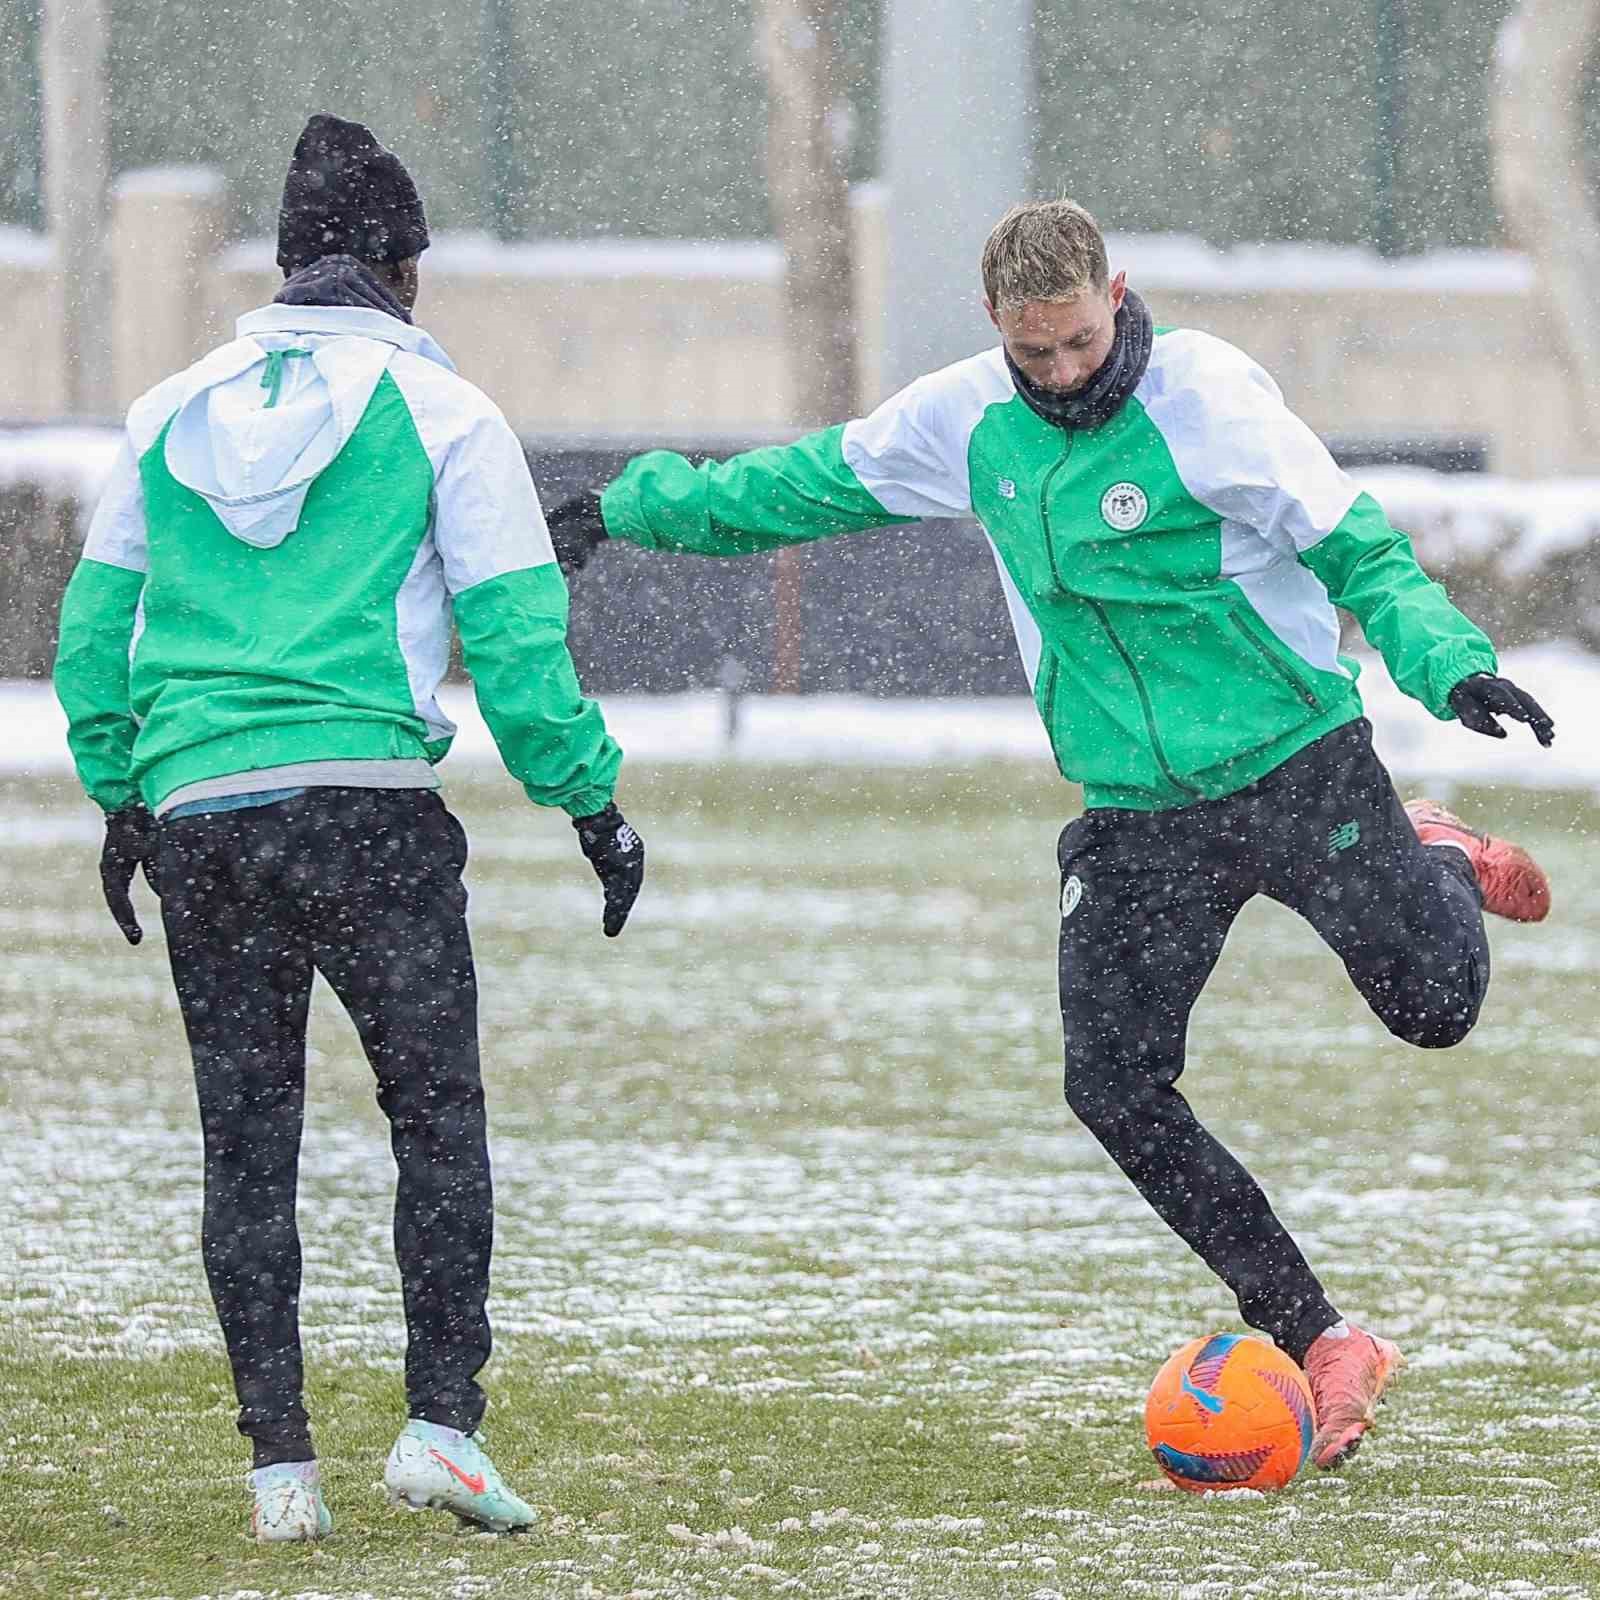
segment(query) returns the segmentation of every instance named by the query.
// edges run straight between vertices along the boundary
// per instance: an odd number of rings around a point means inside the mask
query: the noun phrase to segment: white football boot
[[[309,1541],[332,1533],[333,1522],[321,1494],[318,1463],[313,1461],[284,1463],[253,1470],[248,1477],[254,1498],[251,1525],[253,1535],[260,1542]]]
[[[530,1527],[536,1519],[535,1511],[507,1488],[484,1449],[482,1433],[468,1435],[452,1428],[412,1418],[401,1432],[388,1456],[383,1480],[391,1501],[412,1510],[436,1509],[450,1511],[463,1521],[496,1533],[516,1532]]]

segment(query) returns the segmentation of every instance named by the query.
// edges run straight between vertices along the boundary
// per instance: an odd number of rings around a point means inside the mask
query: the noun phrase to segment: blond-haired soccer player
[[[1490,975],[1481,911],[1535,921],[1548,910],[1548,884],[1524,850],[1474,831],[1431,801],[1402,806],[1372,746],[1352,665],[1339,657],[1335,605],[1353,612],[1401,687],[1438,717],[1501,738],[1500,714],[1525,723],[1548,745],[1554,725],[1533,699],[1498,675],[1492,644],[1418,566],[1409,544],[1286,405],[1273,379],[1235,346],[1192,328],[1158,329],[1121,272],[1112,277],[1099,227],[1080,206],[1061,200],[1016,206],[995,226],[982,255],[983,294],[1001,343],[914,382],[865,417],[699,468],[665,450],[638,456],[603,492],[569,500],[549,518],[558,555],[571,571],[606,537],[656,550],[732,556],[925,517],[976,516],[992,544],[1022,659],[1063,776],[1083,785],[1087,810],[1061,834],[1060,983],[1068,1102],[1153,1207],[1234,1291],[1244,1318],[1305,1364],[1317,1406],[1316,1463],[1336,1467],[1356,1448],[1401,1357],[1395,1345],[1345,1321],[1248,1172],[1197,1120],[1179,1089],[1189,1015],[1242,905],[1260,893],[1298,910],[1340,957],[1359,991],[1392,1033],[1419,1046],[1453,1046],[1474,1026]]]

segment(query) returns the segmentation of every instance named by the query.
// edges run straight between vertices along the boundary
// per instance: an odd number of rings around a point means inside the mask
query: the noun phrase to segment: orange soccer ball
[[[1271,1490],[1287,1485],[1307,1458],[1314,1433],[1313,1401],[1305,1374],[1286,1353],[1258,1339],[1242,1335],[1220,1334],[1188,1342],[1173,1354],[1158,1372],[1145,1402],[1146,1441],[1165,1475],[1178,1487],[1195,1493],[1240,1488]]]

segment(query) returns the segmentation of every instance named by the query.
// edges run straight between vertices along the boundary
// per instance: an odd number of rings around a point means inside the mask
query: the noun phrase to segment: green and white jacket
[[[1287,406],[1272,379],[1239,350],[1203,332],[1158,330],[1147,372],[1133,395],[1104,426],[1073,434],[1041,419],[1017,391],[998,347],[918,380],[863,419],[697,468],[670,451],[636,457],[601,497],[607,533],[655,549],[730,556],[923,517],[977,516],[993,547],[1025,670],[1063,775],[1084,785],[1087,805],[1155,810],[1227,795],[1258,779],[1311,742],[1361,714],[1354,664],[1339,657],[1335,604],[1353,612],[1401,687],[1443,720],[1452,717],[1446,696],[1464,676],[1496,669],[1492,645],[1419,568],[1408,542]]]
[[[78,772],[92,799],[109,811],[141,797],[155,810],[173,793],[231,775],[349,762],[437,763],[457,730],[436,701],[455,622],[480,706],[507,766],[533,801],[585,816],[611,800],[621,757],[596,704],[583,698],[566,644],[568,598],[522,449],[503,417],[421,330],[376,310],[272,305],[239,319],[236,339],[143,396],[128,412],[126,437],[63,602],[55,679]]]

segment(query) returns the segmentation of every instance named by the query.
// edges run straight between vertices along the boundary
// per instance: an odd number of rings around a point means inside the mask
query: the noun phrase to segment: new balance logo
[[[1009,500],[1016,498],[1017,490],[1014,480],[1004,476],[997,478],[997,491],[1001,497]]]
[[[1353,820],[1338,825],[1331,829],[1328,836],[1328,858],[1332,859],[1335,855],[1351,848],[1360,841],[1360,827],[1358,822]]]
[[[616,837],[617,848],[621,854],[631,853],[639,843],[639,837],[629,824],[625,823],[618,829]]]

